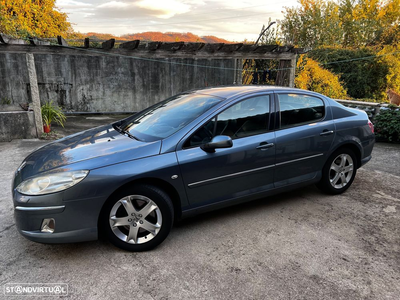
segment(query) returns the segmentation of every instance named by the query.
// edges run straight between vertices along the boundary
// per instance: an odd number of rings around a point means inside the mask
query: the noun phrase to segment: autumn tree
[[[352,35],[352,38],[346,39],[343,40],[343,46],[347,47],[356,46],[368,46],[375,45],[379,43],[380,36],[391,29],[393,25],[399,22],[400,12],[400,0],[360,0],[356,1],[346,0],[342,0],[342,8],[344,2],[348,8],[345,16],[341,16],[342,18],[346,17],[347,21],[353,24],[344,30],[348,37]]]
[[[308,53],[307,57],[313,59],[338,76],[351,97],[358,98],[367,98],[382,101],[388,100],[385,92],[388,87],[400,92],[400,52],[400,0],[299,0],[300,7],[285,8],[284,19],[280,25],[284,39],[290,43],[302,47],[311,47],[312,51]],[[301,84],[306,85],[307,78],[300,76],[297,80],[298,86],[301,80],[306,80]]]
[[[341,0],[337,2],[333,0],[299,0],[300,7],[285,7],[284,18],[280,25],[285,40],[299,46],[316,48],[322,46],[329,46],[358,47],[375,45],[379,42],[382,35],[391,30],[399,23],[400,17],[400,0]]]
[[[304,47],[310,47],[315,48],[324,45],[339,45],[343,34],[340,24],[339,10],[339,6],[335,1],[313,0],[299,0],[300,7],[285,8],[284,15],[284,20],[280,22],[280,26],[282,34],[286,43]]]
[[[60,35],[66,37],[73,32],[71,25],[67,20],[67,14],[58,11],[55,6],[55,0],[0,0],[0,32],[2,33],[21,38],[29,36],[42,37],[54,37]]]
[[[297,88],[304,89],[317,92],[325,95],[332,98],[338,99],[342,99],[347,97],[347,93],[345,89],[342,85],[338,76],[328,70],[325,69],[318,64],[318,62],[312,59],[303,56],[298,60],[297,67],[297,74],[295,80],[295,85]]]
[[[385,75],[385,89],[380,89],[379,91],[380,93],[379,98],[389,101],[386,94],[386,88],[389,88],[399,93],[400,93],[400,43],[396,43],[398,44],[387,45],[378,53],[379,57],[379,62],[383,65],[387,66],[387,72]]]

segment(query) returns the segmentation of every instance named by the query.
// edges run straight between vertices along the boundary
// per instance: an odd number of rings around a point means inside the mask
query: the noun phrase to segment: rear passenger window
[[[270,109],[270,100],[269,95],[264,95],[244,100],[232,106],[219,114],[199,129],[185,142],[184,147],[185,148],[196,146],[210,142],[213,137],[219,135],[225,135],[229,136],[233,139],[264,133],[268,130],[268,125]]]
[[[325,114],[325,108],[324,104],[322,100],[318,98],[310,96],[298,94],[277,94],[280,108],[281,124],[281,128],[286,128],[295,126],[314,122],[323,118]]]

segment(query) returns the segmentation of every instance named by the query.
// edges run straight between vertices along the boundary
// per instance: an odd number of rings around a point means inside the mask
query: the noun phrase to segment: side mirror
[[[229,148],[233,146],[233,144],[232,140],[229,136],[219,135],[220,136],[215,136],[211,141],[211,142],[205,144],[200,146],[200,148],[206,152],[212,153],[215,152],[215,149],[220,148]]]

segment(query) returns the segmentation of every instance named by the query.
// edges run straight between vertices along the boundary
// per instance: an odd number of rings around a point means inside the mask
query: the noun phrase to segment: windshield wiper
[[[114,128],[121,133],[127,136],[132,139],[134,139],[139,141],[141,140],[131,134],[129,131],[125,130],[123,130],[120,126],[116,125],[114,125]]]

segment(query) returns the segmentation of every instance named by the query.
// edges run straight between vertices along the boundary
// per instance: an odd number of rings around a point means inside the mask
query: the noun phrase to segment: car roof
[[[204,94],[224,98],[229,98],[241,95],[250,94],[256,92],[263,92],[263,91],[267,92],[283,90],[286,91],[301,91],[299,89],[287,87],[277,86],[270,86],[250,85],[246,85],[240,86],[234,85],[236,86],[226,86],[212,87],[200,89],[189,91],[193,93]],[[303,92],[306,90],[301,90]]]

